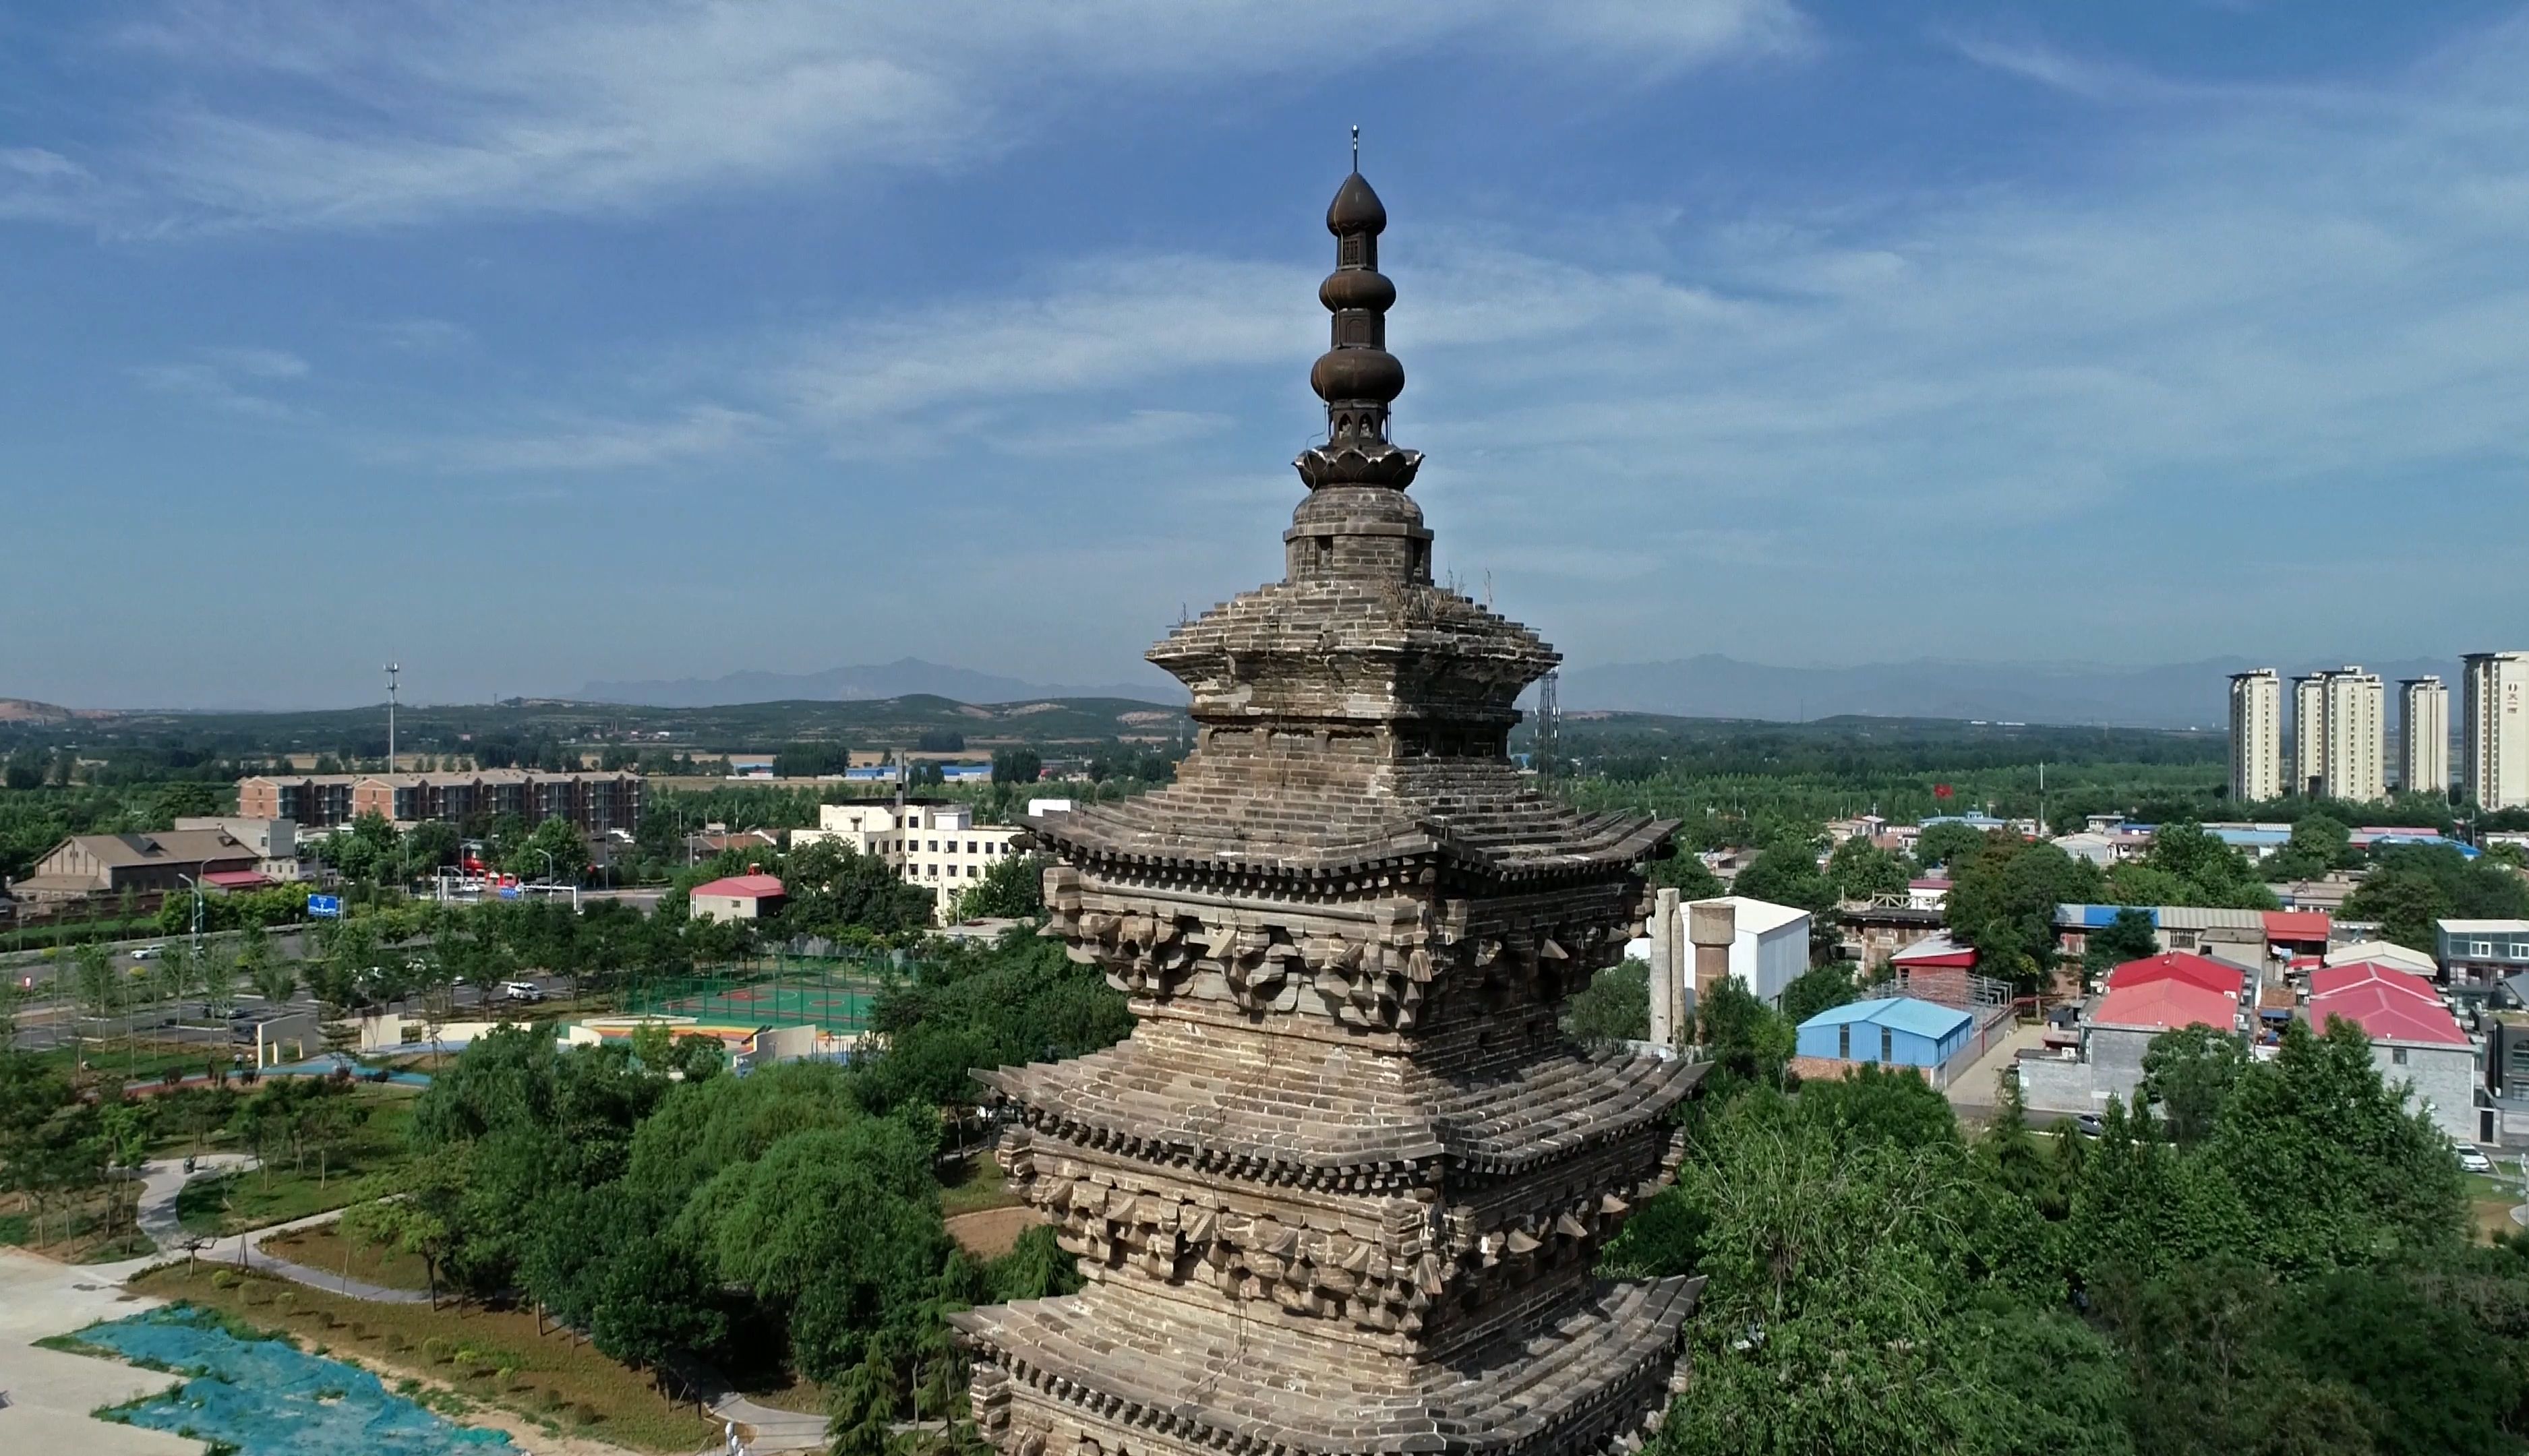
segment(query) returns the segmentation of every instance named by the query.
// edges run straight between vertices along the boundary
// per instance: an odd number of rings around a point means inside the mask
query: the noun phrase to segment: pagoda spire
[[[1329,349],[1316,360],[1311,372],[1312,387],[1327,406],[1326,442],[1299,456],[1295,464],[1312,489],[1332,485],[1407,486],[1420,465],[1421,454],[1394,446],[1388,439],[1389,406],[1405,385],[1403,365],[1385,349],[1385,315],[1396,299],[1394,284],[1377,270],[1377,241],[1387,222],[1384,206],[1367,180],[1356,169],[1341,184],[1327,211],[1326,226],[1336,240],[1336,268],[1320,285],[1319,300],[1331,313]]]

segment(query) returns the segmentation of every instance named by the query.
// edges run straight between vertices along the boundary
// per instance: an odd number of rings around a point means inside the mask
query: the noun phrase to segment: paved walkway
[[[824,1448],[828,1443],[827,1417],[779,1409],[753,1401],[736,1392],[717,1370],[688,1358],[670,1362],[673,1371],[715,1419],[743,1427],[752,1432],[745,1447],[751,1452],[782,1452]]]
[[[2041,1046],[2046,1028],[2042,1023],[2029,1023],[2018,1026],[1995,1041],[1978,1060],[1949,1080],[1945,1096],[1962,1114],[1980,1118],[2001,1104],[1997,1078],[2002,1069],[2013,1063],[2020,1051]]]
[[[67,1266],[11,1248],[0,1247],[0,1451],[15,1453],[75,1453],[79,1456],[200,1456],[201,1442],[159,1431],[94,1421],[91,1410],[162,1391],[176,1378],[165,1373],[32,1346],[32,1340],[137,1313],[160,1303],[121,1290],[118,1279],[98,1267]]]
[[[241,1265],[326,1292],[372,1303],[416,1304],[427,1302],[428,1292],[385,1286],[289,1261],[263,1251],[264,1242],[275,1235],[338,1220],[342,1211],[330,1211],[239,1234],[204,1240],[194,1249],[177,1218],[177,1196],[190,1179],[252,1168],[252,1155],[221,1154],[201,1158],[188,1175],[180,1159],[152,1159],[141,1168],[144,1187],[137,1213],[140,1228],[161,1245],[161,1253],[123,1262],[71,1268],[26,1255],[27,1263],[74,1275],[80,1288],[100,1290],[109,1301],[117,1297],[114,1288],[145,1268],[190,1253],[199,1259]],[[767,1453],[821,1449],[828,1444],[826,1417],[764,1406],[737,1393],[718,1372],[695,1363],[680,1369],[714,1418],[751,1429],[748,1450]],[[157,1443],[120,1447],[79,1447],[106,1451],[191,1451],[192,1444],[142,1430]],[[89,1400],[75,1411],[81,1421],[94,1407],[161,1387],[157,1379],[117,1396]],[[73,1328],[102,1315],[79,1315],[68,1324],[59,1323],[48,1310],[37,1335]],[[129,1301],[117,1313],[130,1313],[158,1303],[124,1295]],[[0,1359],[0,1390],[7,1389],[7,1363]],[[53,1358],[92,1366],[101,1363],[57,1355]],[[32,1444],[27,1450],[49,1450],[57,1447]],[[58,1301],[37,1300],[60,1310]],[[0,1449],[19,1449],[0,1440]],[[129,1366],[109,1368],[131,1374]]]

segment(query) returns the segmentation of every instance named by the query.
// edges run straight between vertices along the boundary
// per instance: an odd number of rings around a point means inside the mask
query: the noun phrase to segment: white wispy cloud
[[[306,414],[302,407],[270,394],[270,387],[302,380],[311,373],[307,361],[289,351],[262,348],[218,347],[197,349],[192,359],[136,365],[128,370],[131,377],[151,391],[189,398],[230,413],[271,420],[297,418]]]
[[[994,154],[1120,81],[1156,90],[1206,88],[1350,64],[1372,68],[1439,42],[1479,45],[1602,79],[1654,77],[1720,58],[1798,54],[1809,28],[1788,0],[1576,0],[1541,7],[1517,0],[1412,0],[1380,7],[1373,25],[1345,0],[1096,0],[1060,6],[971,0],[889,6],[808,0],[465,0],[350,14],[307,0],[200,0],[146,10],[115,27],[122,55],[164,72],[183,100],[145,114],[150,142],[118,159],[137,186],[181,210],[178,226],[383,227],[476,213],[582,213],[641,209],[697,189],[761,184],[837,168],[940,168]]]
[[[376,326],[375,333],[392,348],[411,353],[442,353],[472,346],[475,337],[471,330],[452,321],[430,318],[412,318],[387,322]]]
[[[496,473],[574,473],[631,470],[724,457],[762,441],[774,427],[763,415],[723,405],[696,404],[646,417],[608,418],[563,415],[506,433],[473,435],[459,433],[373,445],[367,453],[381,461],[444,470]]]

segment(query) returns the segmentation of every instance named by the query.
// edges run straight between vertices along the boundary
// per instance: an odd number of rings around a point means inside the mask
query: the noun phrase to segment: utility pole
[[[398,770],[397,755],[396,723],[399,666],[391,661],[386,668],[389,691],[389,739],[388,774],[394,774]]]

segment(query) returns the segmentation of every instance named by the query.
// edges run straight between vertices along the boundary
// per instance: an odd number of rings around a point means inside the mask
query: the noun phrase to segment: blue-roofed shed
[[[1796,1037],[1800,1056],[1934,1068],[1942,1066],[1965,1047],[1973,1031],[1974,1019],[1966,1010],[1910,998],[1885,998],[1850,1003],[1823,1011],[1800,1025]]]
[[[2158,926],[2160,918],[2158,907],[2142,907],[2063,903],[2058,905],[2054,923],[2059,930],[2098,930],[2111,925],[2124,910],[2139,908]]]

